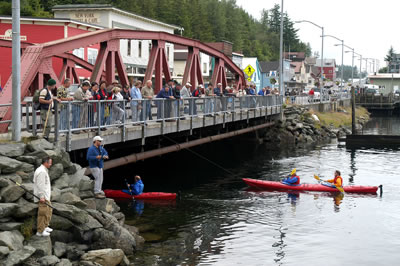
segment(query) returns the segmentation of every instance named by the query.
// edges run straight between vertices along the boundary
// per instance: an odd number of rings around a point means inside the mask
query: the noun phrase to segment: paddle
[[[125,182],[127,186],[131,196],[132,196],[133,201],[135,201],[134,196],[131,189],[129,184],[125,178]]]
[[[344,193],[344,191],[343,187],[339,186],[335,185],[337,184],[332,184],[342,193]],[[327,182],[327,181],[320,179],[319,176],[318,176],[314,174],[314,178],[319,181]]]

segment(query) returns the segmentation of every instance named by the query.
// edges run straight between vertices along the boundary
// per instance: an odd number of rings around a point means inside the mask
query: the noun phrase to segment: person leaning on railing
[[[46,87],[42,90],[41,91],[39,96],[40,110],[40,114],[42,122],[44,126],[44,134],[43,138],[47,140],[48,140],[51,128],[52,112],[51,108],[52,108],[54,99],[55,100],[60,101],[59,99],[55,98],[53,98],[51,91],[54,90],[55,86],[56,86],[56,82],[54,79],[50,79],[48,82]]]
[[[141,90],[142,98],[147,100],[145,101],[144,102],[143,107],[141,115],[142,120],[146,121],[147,119],[152,120],[151,106],[152,102],[151,101],[154,97],[154,91],[152,87],[152,82],[151,80],[147,80],[145,85]]]
[[[134,87],[133,85],[130,92],[131,104],[130,102],[131,107],[132,117],[132,122],[137,122],[139,117],[139,110],[141,106],[140,101],[138,101],[142,99],[141,89],[142,85],[142,82],[138,80],[138,81],[135,82]]]
[[[74,94],[74,100],[81,101],[82,101],[82,103],[78,103],[73,105],[73,128],[81,128],[81,129],[86,127],[88,120],[88,114],[87,101],[92,97],[90,92],[89,89],[91,85],[89,81],[85,80],[86,81],[83,81],[81,85],[76,91]],[[73,131],[74,134],[78,134],[81,132],[77,131]],[[87,130],[83,130],[83,132],[87,132]]]
[[[119,87],[115,87],[112,89],[113,95],[113,100],[117,100],[119,102],[113,102],[113,109],[112,107],[113,113],[113,123],[116,123],[121,124],[124,116],[125,114],[124,110],[120,107],[123,105],[123,97],[121,93],[120,94],[121,88]]]

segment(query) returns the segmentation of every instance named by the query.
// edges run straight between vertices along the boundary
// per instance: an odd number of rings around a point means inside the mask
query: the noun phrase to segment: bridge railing
[[[214,97],[194,97],[179,99],[164,99],[160,98],[146,99],[133,99],[130,101],[107,100],[85,101],[54,101],[54,108],[52,108],[53,118],[49,123],[54,133],[54,140],[57,141],[61,136],[65,136],[70,140],[73,134],[78,134],[82,132],[94,131],[98,134],[110,128],[121,128],[123,135],[127,126],[141,126],[146,125],[151,122],[161,122],[163,127],[165,122],[170,122],[198,117],[226,115],[245,110],[258,110],[263,108],[282,105],[283,97],[278,95],[267,96],[248,96],[236,97],[232,96]],[[37,111],[32,112],[32,103],[28,101],[27,108],[26,129],[35,136],[42,132],[44,121],[41,121]]]

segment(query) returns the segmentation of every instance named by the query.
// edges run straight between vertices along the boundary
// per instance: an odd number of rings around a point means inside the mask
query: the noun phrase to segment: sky
[[[400,35],[397,30],[398,25],[400,25],[399,14],[400,1],[396,0],[382,0],[378,1],[366,0],[284,0],[284,12],[287,12],[292,21],[307,20],[324,27],[325,35],[332,35],[344,41],[344,44],[354,49],[355,52],[361,54],[363,58],[372,58],[380,60],[377,64],[381,67],[387,66],[383,59],[392,45],[396,53],[400,51]],[[321,52],[321,29],[308,23],[295,23],[295,28],[299,29],[298,33],[300,40],[306,43],[309,42],[313,51]],[[240,6],[255,18],[260,19],[261,9],[271,9],[275,3],[280,4],[282,0],[236,0],[237,5]],[[335,58],[337,66],[341,64],[342,50],[342,46],[334,46],[342,42],[329,37],[324,37],[324,58]],[[352,65],[352,58],[351,53],[344,53],[344,65]],[[368,60],[368,71],[372,72],[373,67],[372,60]],[[359,68],[360,62],[358,57],[354,59],[354,64]],[[366,65],[366,61],[363,60],[362,69],[364,72]],[[350,49],[345,48],[345,51]]]

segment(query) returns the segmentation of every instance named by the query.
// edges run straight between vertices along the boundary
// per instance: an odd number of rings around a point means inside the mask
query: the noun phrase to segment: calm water
[[[139,265],[362,265],[398,265],[400,241],[400,175],[400,150],[348,150],[335,144],[293,149],[272,149],[266,145],[258,145],[238,139],[197,148],[196,151],[225,167],[234,174],[230,174],[185,151],[118,169],[120,173],[138,173],[142,175],[146,191],[182,191],[182,199],[165,205],[121,203],[122,208],[127,217],[127,223],[138,226],[143,236],[148,240],[143,250],[138,252],[135,262]],[[369,185],[383,185],[384,195],[355,195],[347,194],[342,198],[338,195],[326,193],[251,192],[240,178],[253,178],[265,180],[278,180],[296,167],[302,182],[316,183],[312,175],[316,173],[325,178],[332,177],[335,169],[341,170],[344,184]],[[111,186],[118,188],[118,182],[113,182]]]

